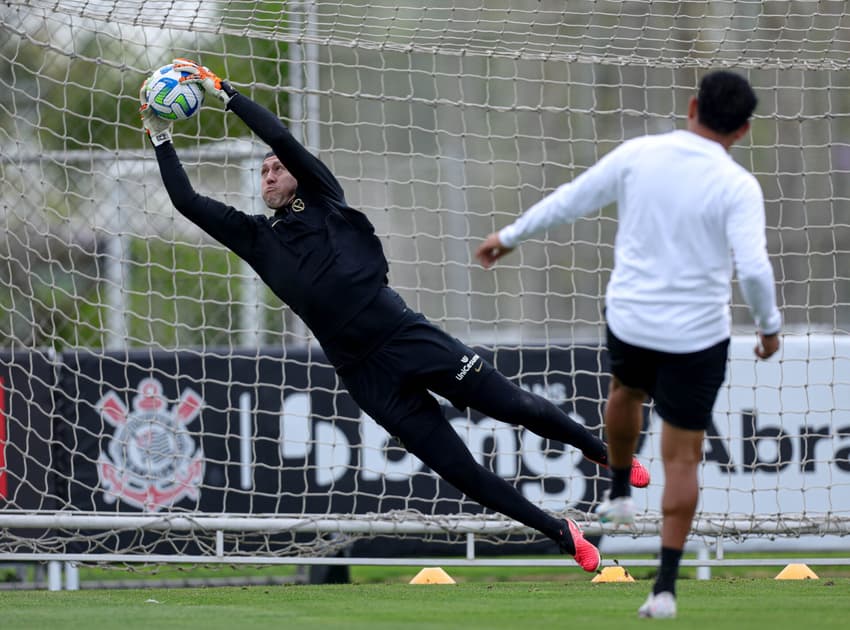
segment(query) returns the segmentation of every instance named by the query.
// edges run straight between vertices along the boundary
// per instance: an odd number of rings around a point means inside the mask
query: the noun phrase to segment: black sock
[[[653,590],[653,594],[657,594],[663,592],[669,592],[675,596],[675,584],[677,579],[679,566],[683,551],[676,549],[666,547],[662,547],[661,554],[660,566]]]
[[[561,520],[560,522],[562,526],[559,533],[560,537],[558,541],[559,546],[562,552],[569,555],[575,555],[576,551],[575,544],[571,534],[569,530],[569,526],[565,520]]]
[[[612,480],[609,497],[611,499],[621,497],[627,497],[631,495],[630,477],[631,473],[631,466],[624,468],[619,468],[611,467]]]

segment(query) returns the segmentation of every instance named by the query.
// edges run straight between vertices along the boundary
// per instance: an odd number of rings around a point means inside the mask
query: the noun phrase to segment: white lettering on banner
[[[390,437],[386,431],[376,423],[367,414],[361,413],[359,430],[361,439],[361,464],[360,477],[365,481],[376,481],[382,478],[392,482],[409,480],[414,474],[423,468],[422,462],[415,456],[407,452],[401,447],[394,447],[388,451],[388,442]]]
[[[560,452],[547,449],[547,440],[525,429],[521,434],[520,449],[522,460],[529,472],[540,479],[556,478],[565,481],[562,492],[545,491],[541,481],[535,480],[522,483],[521,488],[522,493],[527,499],[544,509],[559,511],[583,498],[585,494],[587,481],[582,474],[577,473],[576,468],[583,456],[580,451],[567,445]],[[575,413],[569,413],[569,417],[580,424],[586,424],[583,418]]]
[[[726,382],[720,392],[713,416],[714,427],[708,432],[700,475],[702,491],[700,510],[733,515],[822,514],[850,515],[850,346],[850,338],[823,336],[792,337],[787,336],[779,355],[768,361],[756,361],[753,353],[754,339],[750,337],[733,337]],[[660,419],[653,417],[642,453],[655,480],[663,480],[663,469],[660,458]],[[662,487],[660,482],[651,485],[647,492],[634,494],[640,508],[659,509]]]
[[[500,476],[511,478],[516,476],[518,469],[518,456],[516,430],[510,425],[495,420],[491,418],[483,418],[476,423],[470,423],[466,417],[462,416],[451,419],[450,424],[466,444],[479,464],[486,465],[485,456],[491,454],[494,461],[492,467]],[[494,445],[492,449],[486,447],[490,444]]]
[[[242,392],[239,397],[239,425],[240,447],[240,487],[243,489],[251,489],[253,485],[252,464],[253,466],[252,449],[253,434],[252,431],[253,426],[251,410],[251,396],[249,392]]]
[[[311,408],[310,395],[306,393],[299,393],[288,396],[284,401],[280,416],[280,454],[283,459],[289,459],[306,458],[310,452],[311,444]]]
[[[322,486],[328,486],[344,477],[349,469],[354,455],[351,445],[343,431],[332,423],[325,421],[314,422],[313,428],[315,443],[316,482]]]
[[[585,489],[585,478],[574,474],[575,463],[581,459],[581,453],[568,447],[559,453],[547,449],[547,440],[526,431],[518,444],[518,432],[513,426],[486,417],[473,424],[464,415],[450,419],[450,424],[467,445],[478,463],[492,468],[496,474],[509,479],[517,477],[520,462],[537,478],[520,482],[519,489],[528,499],[548,509],[563,509],[565,503],[574,503],[582,499]],[[324,486],[330,486],[351,471],[357,454],[342,430],[327,421],[311,421],[310,396],[300,392],[286,398],[280,415],[280,452],[283,459],[306,459],[312,452],[314,457],[315,483]],[[361,442],[359,449],[360,462],[359,475],[365,481],[376,481],[382,478],[392,482],[408,481],[425,468],[421,460],[399,447],[389,448],[389,434],[365,413],[361,413],[359,430]],[[566,481],[564,490],[555,493],[544,490],[541,478],[554,475]],[[582,417],[571,412],[570,417],[581,424],[586,423]]]
[[[753,337],[733,337],[726,383],[721,389],[705,444],[705,456],[701,471],[701,511],[731,515],[822,514],[850,515],[850,338],[813,335],[798,337],[786,336],[780,356],[758,362],[753,355]],[[423,470],[423,464],[415,457],[390,445],[387,433],[364,413],[360,419],[360,446],[352,446],[342,430],[325,420],[311,421],[310,394],[300,393],[287,397],[281,412],[281,457],[290,458],[314,457],[316,482],[327,486],[347,474],[359,474],[364,481],[406,481]],[[501,476],[514,480],[520,470],[534,478],[517,480],[524,496],[550,509],[561,509],[583,499],[589,483],[577,470],[582,454],[569,446],[562,452],[545,451],[548,442],[527,431],[520,434],[514,427],[486,417],[475,423],[463,415],[450,420],[479,463],[485,463]],[[653,416],[639,456],[649,467],[654,480],[648,490],[634,493],[639,509],[659,511],[664,477],[660,454],[661,421]],[[522,387],[555,401],[564,399],[568,388],[561,382]],[[545,492],[540,478],[562,478],[567,488],[551,493]],[[587,424],[578,414],[570,414],[575,421]]]

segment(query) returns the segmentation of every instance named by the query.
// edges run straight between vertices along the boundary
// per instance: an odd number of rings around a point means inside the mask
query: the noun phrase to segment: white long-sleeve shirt
[[[561,186],[499,232],[500,242],[510,248],[532,235],[558,224],[569,223],[615,201],[618,214],[614,269],[606,292],[606,319],[613,333],[629,344],[678,354],[702,350],[731,336],[731,279],[734,266],[744,298],[759,330],[768,335],[780,331],[781,317],[776,304],[775,280],[766,249],[764,200],[756,178],[733,160],[721,144],[688,131],[680,131],[641,137],[625,142],[571,182]]]

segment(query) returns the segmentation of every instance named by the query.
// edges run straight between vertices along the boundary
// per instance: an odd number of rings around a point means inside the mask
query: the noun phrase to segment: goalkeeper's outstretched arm
[[[205,232],[245,260],[250,259],[256,232],[256,224],[250,216],[222,202],[200,194],[194,189],[171,142],[167,142],[155,147],[160,174],[167,192],[175,208],[183,215],[201,228]]]
[[[271,148],[281,162],[300,184],[320,187],[333,196],[341,199],[343,195],[342,188],[327,166],[305,148],[274,113],[251,99],[237,92],[228,81],[221,79],[208,69],[193,62],[184,60],[183,65],[175,63],[175,68],[194,73],[184,77],[183,81],[200,83],[206,92],[218,98],[223,102],[226,108],[233,112],[264,142]]]
[[[172,122],[158,118],[148,106],[144,99],[144,82],[140,94],[141,105],[140,112],[143,126],[154,148],[161,177],[172,204],[178,211],[208,234],[246,260],[251,254],[256,231],[255,223],[249,216],[232,207],[198,193],[193,187],[172,144]]]

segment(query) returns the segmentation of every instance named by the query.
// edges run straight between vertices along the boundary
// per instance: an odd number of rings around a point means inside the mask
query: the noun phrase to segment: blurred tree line
[[[287,120],[291,103],[321,107],[319,112],[306,107],[298,125],[322,133],[322,155],[344,186],[349,203],[367,213],[384,240],[394,284],[411,304],[455,334],[490,339],[518,336],[528,343],[601,331],[604,286],[612,266],[616,213],[611,206],[590,220],[563,227],[528,245],[495,271],[483,271],[471,261],[472,244],[581,171],[626,138],[682,127],[687,103],[707,62],[729,65],[749,76],[762,100],[750,137],[732,155],[760,178],[766,197],[768,246],[778,277],[785,322],[806,331],[848,332],[850,227],[846,218],[850,153],[845,137],[849,70],[831,59],[846,59],[846,9],[838,4],[808,8],[812,21],[790,17],[772,5],[763,11],[753,3],[631,4],[648,21],[640,23],[592,3],[516,2],[530,11],[509,14],[475,0],[446,0],[424,8],[402,3],[318,3],[319,32],[327,43],[318,46],[319,94],[290,77],[290,47],[280,38],[294,22],[278,3],[218,2],[222,15],[204,15],[187,30],[139,28],[130,16],[147,17],[143,3],[88,3],[82,15],[99,15],[104,6],[128,11],[109,22],[81,19],[62,3],[41,16],[17,3],[0,5],[0,227],[0,343],[33,346],[103,346],[116,331],[115,288],[123,293],[121,333],[130,345],[196,346],[230,345],[254,302],[249,290],[253,275],[225,250],[185,231],[186,221],[157,222],[172,211],[159,182],[136,179],[128,158],[151,166],[153,157],[138,120],[138,90],[145,76],[177,55],[196,59]],[[251,212],[243,175],[256,178],[253,164],[232,160],[222,141],[248,137],[247,128],[217,103],[209,103],[198,117],[177,123],[175,141],[193,182],[206,193],[238,196],[235,206]],[[533,52],[541,43],[519,38],[550,33],[550,51],[635,51],[644,61],[539,59]],[[257,302],[268,342],[285,341],[287,311],[260,286]],[[461,14],[474,5],[506,29],[488,29]],[[738,293],[733,296],[733,322],[746,330],[752,320]],[[728,28],[711,30],[727,19],[701,10],[722,5],[739,13]],[[750,58],[751,48],[780,61],[762,68]],[[189,157],[189,150],[214,149],[217,157]],[[178,12],[163,19],[173,27],[184,19]],[[121,259],[123,276],[116,279],[115,262]]]
[[[63,160],[63,152],[132,152],[153,159],[139,121],[138,89],[150,72],[180,55],[200,62],[285,118],[289,102],[285,90],[254,90],[248,87],[258,82],[285,87],[288,79],[288,45],[282,41],[225,35],[204,35],[147,29],[141,42],[121,36],[119,29],[60,29],[50,21],[37,22],[24,16],[16,25],[27,35],[3,28],[16,23],[15,8],[0,8],[0,142],[39,163],[20,168],[10,151],[0,165],[2,180],[22,190],[41,185],[41,207],[37,207],[22,193],[18,204],[4,207],[0,250],[0,345],[50,346],[58,350],[68,346],[104,347],[109,307],[101,280],[108,255],[103,231],[68,228],[104,200],[92,199],[98,190],[89,180],[107,168],[98,164]],[[234,255],[214,248],[199,248],[179,242],[125,236],[126,278],[126,333],[132,346],[152,342],[169,347],[229,342],[223,328],[217,338],[203,328],[208,322],[234,322],[233,296],[239,294],[238,279],[228,272],[237,266]],[[202,114],[182,123],[175,145],[198,144],[193,135],[217,140],[248,135],[246,127],[228,121],[220,104],[208,102]]]

